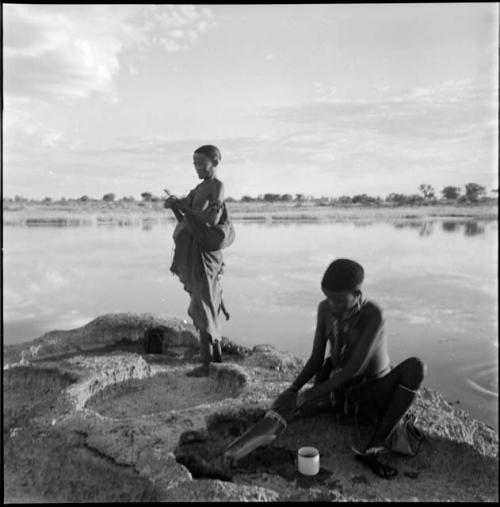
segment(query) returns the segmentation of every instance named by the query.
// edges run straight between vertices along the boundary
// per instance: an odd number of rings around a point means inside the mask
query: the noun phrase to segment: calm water
[[[450,400],[498,429],[498,335],[497,248],[498,222],[434,222],[396,224],[381,221],[368,224],[341,223],[273,224],[237,223],[237,240],[225,253],[224,298],[232,319],[224,324],[223,334],[245,346],[268,343],[306,358],[311,350],[317,304],[322,299],[320,280],[327,265],[336,257],[350,257],[364,265],[366,273],[364,295],[379,304],[384,312],[392,362],[396,364],[408,356],[420,356],[428,365],[426,385],[440,390]],[[93,226],[71,227],[4,227],[3,312],[4,344],[31,340],[53,329],[72,329],[108,312],[149,312],[160,316],[186,318],[188,299],[179,282],[169,271],[172,249],[172,222],[141,227]]]

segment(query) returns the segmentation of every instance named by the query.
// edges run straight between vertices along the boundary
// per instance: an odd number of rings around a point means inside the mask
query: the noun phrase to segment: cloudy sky
[[[218,144],[224,157],[218,173],[226,185],[226,195],[238,198],[267,192],[335,196],[363,193],[385,197],[389,192],[418,193],[419,183],[432,184],[438,192],[446,185],[462,186],[475,181],[490,190],[498,187],[498,3],[430,3],[426,4],[154,5],[67,5],[3,4],[3,195],[9,197],[51,198],[88,196],[100,199],[107,192],[139,198],[144,190],[160,196],[164,186],[180,196],[198,183],[192,164],[192,151],[201,144]]]

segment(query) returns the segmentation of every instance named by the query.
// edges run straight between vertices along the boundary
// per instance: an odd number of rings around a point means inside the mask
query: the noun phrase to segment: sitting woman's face
[[[340,315],[345,312],[352,308],[356,302],[358,298],[358,293],[354,291],[349,291],[345,290],[341,291],[334,291],[326,289],[322,289],[327,298],[332,310],[335,315]]]
[[[193,163],[196,171],[200,179],[210,178],[214,176],[215,172],[215,166],[212,160],[207,156],[201,153],[194,153],[193,158]]]

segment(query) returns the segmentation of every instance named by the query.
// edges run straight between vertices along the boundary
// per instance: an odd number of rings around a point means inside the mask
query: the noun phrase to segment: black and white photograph
[[[3,464],[4,503],[265,502],[498,502],[498,360],[499,2],[223,4],[1,3],[2,29],[2,113],[1,150],[2,234]]]

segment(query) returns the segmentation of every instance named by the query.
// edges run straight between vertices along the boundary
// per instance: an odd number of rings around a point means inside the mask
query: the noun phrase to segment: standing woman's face
[[[196,171],[200,179],[212,178],[215,174],[215,167],[216,167],[211,159],[205,155],[201,153],[194,153],[193,158],[193,163]]]

